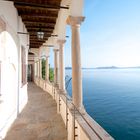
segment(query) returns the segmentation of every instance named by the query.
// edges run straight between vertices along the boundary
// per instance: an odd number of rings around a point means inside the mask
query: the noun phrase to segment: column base
[[[67,91],[65,90],[59,89],[59,94],[67,95]]]
[[[73,112],[74,113],[75,111],[76,115],[80,114],[78,115],[84,115],[86,112],[85,107],[84,109],[84,105],[83,107],[75,108],[74,108],[73,104],[70,109],[72,113]]]

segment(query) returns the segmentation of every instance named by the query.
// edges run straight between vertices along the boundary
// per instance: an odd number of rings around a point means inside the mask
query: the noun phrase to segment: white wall
[[[28,49],[27,44],[29,44],[28,40],[29,40],[28,36],[24,35],[18,35],[17,33],[18,31],[22,32],[26,32],[25,26],[24,25],[21,20],[21,19],[18,15],[16,8],[13,6],[13,2],[1,1],[0,2],[0,21],[4,23],[5,23],[5,29],[6,30],[2,29],[2,25],[0,24],[0,52],[1,69],[1,92],[2,96],[0,98],[1,102],[0,103],[0,139],[2,139],[5,135],[7,131],[16,117],[17,117],[18,112],[20,112],[23,108],[27,102],[27,85],[21,86],[21,46],[25,47],[26,48],[28,54]],[[27,60],[26,63],[27,65]]]

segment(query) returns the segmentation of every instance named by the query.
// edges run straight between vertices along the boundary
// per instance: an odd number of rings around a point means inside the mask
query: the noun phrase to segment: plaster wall
[[[28,49],[27,44],[29,40],[27,36],[25,36],[17,34],[17,32],[26,32],[25,26],[24,25],[21,20],[21,19],[18,15],[17,11],[13,4],[13,2],[1,1],[0,2],[0,22],[5,24],[0,24],[0,51],[1,71],[1,75],[0,79],[1,79],[0,85],[1,83],[0,110],[0,139],[4,138],[9,128],[19,113],[24,107],[27,102],[27,86],[25,83],[24,87],[21,82],[21,46],[23,46],[26,50],[26,56],[27,58]],[[26,63],[27,65],[27,60]]]

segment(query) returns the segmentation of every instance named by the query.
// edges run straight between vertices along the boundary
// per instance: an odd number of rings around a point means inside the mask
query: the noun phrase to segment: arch
[[[10,115],[11,119],[16,113],[17,103],[17,91],[18,73],[18,47],[12,34],[13,33],[8,32],[6,27],[7,25],[5,21],[0,17],[0,63],[1,61],[0,66],[0,88],[1,92],[0,101],[1,99],[0,108],[0,127],[1,133],[0,131],[0,136],[2,136],[5,130],[5,128],[7,121],[12,121],[8,119]]]

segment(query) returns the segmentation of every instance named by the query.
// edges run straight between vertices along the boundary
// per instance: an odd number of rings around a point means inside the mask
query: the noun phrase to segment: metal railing
[[[91,125],[87,120],[88,119],[85,119],[84,115],[81,113],[73,103],[71,97],[66,95],[67,94],[62,94],[58,93],[59,95],[59,112],[61,109],[61,98],[62,100],[64,96],[65,97],[66,105],[66,129],[68,129],[68,124],[69,118],[68,120],[69,116],[68,118],[69,114],[69,110],[68,112],[69,108],[70,107],[68,107],[71,103],[72,107],[72,111],[71,109],[73,116],[73,121],[74,133],[74,140],[75,140],[76,137],[78,137],[77,133],[76,135],[76,130],[78,127],[76,125],[76,117],[78,114],[81,118],[82,116],[82,118],[90,128],[93,132],[94,133],[95,133],[97,137],[101,140],[103,140],[103,139],[98,133]],[[69,105],[68,104],[69,101]]]
[[[65,84],[66,90],[67,90],[70,83],[72,79],[72,77],[70,77],[67,75],[66,74],[65,80]]]
[[[56,99],[56,97],[57,93],[59,97],[58,98],[59,102],[58,104],[59,112],[61,112],[61,110],[62,100],[66,105],[65,111],[66,113],[66,119],[65,121],[66,125],[66,129],[68,129],[69,115],[70,111],[73,117],[73,131],[74,129],[73,136],[74,136],[73,139],[75,140],[78,135],[76,132],[76,129],[78,129],[78,126],[76,126],[76,117],[78,116],[79,118],[79,115],[91,130],[98,138],[99,140],[103,140],[104,138],[104,136],[100,137],[102,136],[99,134],[101,132],[96,132],[98,131],[94,128],[92,123],[90,124],[89,120],[86,118],[84,117],[86,116],[85,113],[81,113],[77,107],[76,107],[72,101],[72,98],[67,94],[61,94],[59,90],[56,94],[56,89],[55,85],[51,83],[53,96],[54,96],[54,99]]]

